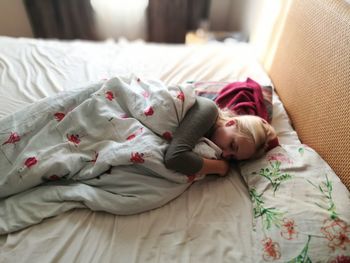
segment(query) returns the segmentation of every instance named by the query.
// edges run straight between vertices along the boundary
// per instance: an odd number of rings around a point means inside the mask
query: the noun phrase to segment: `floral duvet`
[[[166,169],[163,163],[163,155],[175,129],[195,100],[193,89],[186,86],[167,87],[160,82],[151,80],[144,81],[134,76],[113,78],[81,89],[62,93],[54,97],[44,99],[0,121],[0,234],[18,230],[52,216],[74,208],[88,208],[118,214],[130,214],[142,212],[161,206],[182,193],[196,178],[192,176],[188,177]]]

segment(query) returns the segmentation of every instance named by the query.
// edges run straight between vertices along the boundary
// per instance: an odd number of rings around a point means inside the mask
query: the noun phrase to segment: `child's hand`
[[[221,176],[225,176],[229,172],[230,166],[228,161],[224,160],[215,160],[203,158],[203,165],[202,169],[197,173],[200,174],[217,174]]]
[[[221,171],[219,173],[220,176],[226,176],[228,174],[230,167],[230,165],[228,161],[224,160],[217,160],[221,162],[220,167],[221,165],[221,169],[220,169]]]

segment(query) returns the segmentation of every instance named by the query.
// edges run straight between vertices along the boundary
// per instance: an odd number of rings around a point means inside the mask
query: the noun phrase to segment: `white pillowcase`
[[[291,124],[291,122],[287,113],[279,97],[275,91],[274,89],[273,91],[273,96],[272,100],[273,106],[273,112],[272,116],[273,116],[271,124],[275,129],[277,133],[277,135],[281,144],[300,145],[301,143],[296,132],[293,128]]]

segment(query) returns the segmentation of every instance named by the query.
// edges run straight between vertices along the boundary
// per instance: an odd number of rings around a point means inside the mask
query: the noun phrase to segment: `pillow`
[[[272,97],[273,95],[273,118],[271,124],[274,127],[278,137],[280,144],[292,144],[297,145],[301,144],[301,143],[296,132],[293,128],[289,117],[277,93],[274,91]]]
[[[196,95],[205,97],[214,100],[217,98],[220,92],[224,87],[233,82],[224,82],[208,81],[206,82],[192,82],[195,88]],[[273,91],[272,86],[262,86],[260,85],[262,91],[263,97],[263,102],[266,108],[268,117],[266,121],[271,122],[273,113],[272,98],[272,93]]]
[[[350,262],[350,195],[348,190],[324,160],[310,147],[302,144],[298,145],[282,145],[273,149],[260,159],[242,162],[238,165],[244,179],[247,183],[253,206],[254,252],[255,258],[254,262],[264,262],[268,261],[279,262]]]

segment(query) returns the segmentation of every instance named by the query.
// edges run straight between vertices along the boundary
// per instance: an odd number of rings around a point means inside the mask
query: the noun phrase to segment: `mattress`
[[[95,212],[85,209],[77,209],[49,219],[21,231],[0,236],[0,262],[243,262],[252,262],[252,206],[247,186],[237,170],[232,169],[228,176],[222,178],[211,176],[195,183],[179,197],[160,208],[140,214],[128,216],[118,216],[102,212]],[[168,84],[176,84],[188,81],[241,81],[249,77],[264,85],[272,85],[271,81],[256,59],[250,45],[242,43],[213,43],[206,45],[173,45],[153,44],[141,42],[109,41],[104,42],[40,40],[0,37],[0,119],[36,101],[65,90],[81,87],[86,84],[115,76],[133,74],[147,78],[157,78]],[[273,95],[273,124],[282,143],[299,144],[300,142],[277,95]]]

